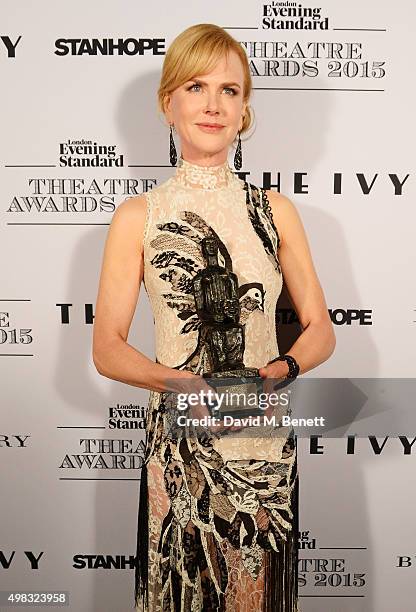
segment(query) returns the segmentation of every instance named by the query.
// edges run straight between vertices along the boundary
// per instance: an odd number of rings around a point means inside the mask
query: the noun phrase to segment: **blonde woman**
[[[246,55],[241,45],[222,28],[208,23],[189,27],[174,40],[166,53],[158,95],[160,108],[170,129],[169,148],[171,163],[176,166],[172,177],[143,196],[129,198],[119,205],[113,217],[105,248],[94,326],[93,355],[97,370],[103,375],[150,391],[146,429],[146,450],[141,474],[135,604],[137,610],[152,611],[297,612],[298,608],[297,570],[298,484],[296,441],[293,430],[269,439],[244,437],[240,426],[228,426],[233,435],[219,436],[227,428],[221,424],[210,427],[205,438],[170,437],[166,432],[169,398],[186,384],[201,383],[204,374],[213,370],[212,329],[201,321],[197,278],[209,263],[238,288],[238,296],[219,304],[211,294],[216,320],[222,319],[225,329],[236,331],[232,339],[241,348],[240,332],[244,330],[244,366],[258,369],[263,380],[293,378],[327,360],[335,348],[335,339],[323,293],[316,274],[302,223],[292,201],[277,192],[267,191],[240,179],[227,162],[230,146],[236,142],[234,166],[241,168],[241,135],[249,129],[253,118],[249,103],[252,84]],[[156,336],[156,358],[155,362],[126,343],[142,280],[153,310]],[[283,285],[283,276],[304,330],[286,355],[279,355],[274,309]],[[198,406],[196,414],[209,414],[206,407]],[[224,341],[223,331],[217,326],[215,333]],[[239,316],[236,324],[235,298]]]

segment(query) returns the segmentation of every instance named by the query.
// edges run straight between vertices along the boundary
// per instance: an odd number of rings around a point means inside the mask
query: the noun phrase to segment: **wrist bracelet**
[[[268,363],[272,363],[279,360],[282,361],[286,361],[288,365],[289,369],[289,371],[286,377],[286,378],[290,379],[294,379],[298,376],[300,368],[294,357],[288,354],[284,354],[286,355],[282,355],[275,358],[271,361]]]

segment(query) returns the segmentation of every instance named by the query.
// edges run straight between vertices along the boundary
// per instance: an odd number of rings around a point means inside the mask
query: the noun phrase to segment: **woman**
[[[244,365],[258,369],[263,380],[293,378],[323,363],[334,351],[335,339],[325,300],[313,263],[301,220],[291,200],[276,192],[266,191],[239,179],[227,163],[229,148],[237,140],[234,162],[237,169],[241,167],[241,134],[249,129],[252,117],[250,107],[251,79],[247,58],[240,44],[221,28],[208,23],[189,27],[173,41],[166,55],[158,94],[159,104],[170,127],[170,161],[174,165],[177,159],[173,128],[180,142],[180,156],[174,175],[147,194],[125,200],[114,213],[105,248],[94,325],[93,354],[97,370],[104,376],[150,390],[146,430],[146,451],[142,469],[137,547],[136,610],[195,612],[201,610],[297,612],[298,608],[297,575],[298,482],[295,435],[289,427],[287,434],[266,439],[237,438],[237,444],[218,433],[227,429],[220,424],[209,428],[206,438],[173,438],[165,434],[170,397],[187,384],[202,384],[202,374],[213,371],[213,350],[196,308],[196,275],[207,266],[207,247],[229,279],[232,271],[238,280],[239,320],[245,334]],[[151,360],[126,342],[142,279],[151,302],[156,330],[156,362]],[[304,330],[287,355],[279,357],[275,325],[275,306],[283,285],[283,276]],[[209,414],[206,407],[199,406],[194,414]],[[239,426],[230,426],[235,437],[241,434]]]

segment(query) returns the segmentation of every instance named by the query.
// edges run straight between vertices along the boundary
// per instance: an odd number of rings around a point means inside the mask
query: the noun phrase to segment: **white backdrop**
[[[337,348],[331,359],[305,376],[327,378],[415,377],[415,254],[409,243],[415,234],[414,184],[415,94],[411,44],[416,12],[411,0],[394,4],[378,1],[314,4],[220,1],[173,5],[165,0],[154,3],[93,1],[22,3],[3,0],[1,7],[1,234],[0,351],[2,402],[0,438],[1,472],[0,578],[2,591],[69,591],[71,612],[126,612],[133,609],[134,571],[139,482],[147,391],[100,377],[93,366],[91,351],[93,317],[105,236],[115,208],[127,197],[151,188],[170,177],[168,132],[157,112],[156,94],[164,53],[175,36],[189,25],[208,21],[223,26],[245,46],[252,66],[256,130],[243,144],[243,169],[251,182],[268,188],[269,183],[292,199],[301,214],[337,334]],[[353,454],[347,452],[347,438],[299,439],[301,552],[299,568],[302,612],[412,612],[415,608],[416,552],[414,451],[406,454],[399,437],[385,436],[357,438]],[[143,286],[128,342],[154,359],[153,319]],[[101,166],[86,149],[70,150],[75,141],[97,144]],[[293,28],[284,14],[290,4],[298,11]],[[401,434],[413,442],[416,432],[412,424]],[[99,49],[104,40],[111,46],[107,53]],[[317,27],[306,12],[315,10]],[[110,49],[119,40],[119,51]]]

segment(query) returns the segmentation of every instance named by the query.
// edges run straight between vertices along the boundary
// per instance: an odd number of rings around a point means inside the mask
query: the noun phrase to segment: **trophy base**
[[[264,411],[259,406],[258,395],[263,392],[263,380],[257,368],[243,368],[239,370],[233,370],[218,372],[209,372],[203,373],[202,377],[208,379],[208,384],[213,387],[218,395],[223,394],[223,401],[221,405],[210,409],[211,415],[221,419],[225,416],[230,416],[234,418],[246,418],[250,416],[260,416],[264,415]]]

